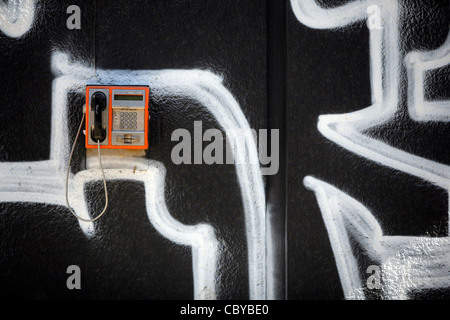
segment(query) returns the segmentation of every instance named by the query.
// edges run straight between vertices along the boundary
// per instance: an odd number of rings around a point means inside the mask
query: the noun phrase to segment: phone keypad
[[[113,115],[113,130],[126,131],[143,131],[144,119],[144,111],[134,111],[118,110],[114,110]]]
[[[136,130],[137,128],[137,112],[120,112],[120,122],[119,129],[131,129]]]

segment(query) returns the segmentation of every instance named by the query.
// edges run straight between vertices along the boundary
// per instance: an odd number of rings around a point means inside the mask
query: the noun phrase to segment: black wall
[[[267,198],[273,209],[273,229],[275,233],[276,299],[343,299],[343,294],[330,243],[315,196],[303,184],[304,177],[310,175],[324,180],[352,196],[370,209],[388,235],[448,237],[448,193],[413,176],[367,160],[327,140],[317,129],[318,115],[348,113],[371,105],[370,80],[369,32],[363,21],[338,30],[313,30],[297,20],[288,1],[264,0],[129,0],[63,1],[37,0],[34,24],[30,31],[20,38],[11,38],[0,32],[0,162],[40,161],[49,159],[53,75],[51,69],[52,52],[60,51],[95,70],[104,69],[154,70],[169,69],[197,69],[208,70],[223,77],[225,86],[237,100],[252,129],[280,129],[280,169],[277,175],[264,177]],[[143,184],[130,181],[109,183],[110,210],[98,223],[98,233],[92,238],[85,237],[78,223],[64,206],[11,202],[0,203],[0,285],[3,296],[11,298],[54,299],[92,298],[109,299],[193,299],[192,257],[190,248],[174,244],[160,235],[147,219]],[[166,192],[167,205],[174,218],[187,225],[205,222],[213,226],[223,250],[219,264],[220,284],[219,299],[249,299],[247,244],[241,195],[234,165],[174,165],[169,156],[175,143],[169,138],[176,128],[185,128],[192,132],[194,121],[203,121],[203,130],[219,127],[217,121],[195,101],[181,101],[176,97],[158,102],[150,97],[150,147],[146,157],[162,162],[167,169]],[[440,163],[449,165],[448,123],[417,123],[408,118],[405,110],[404,116],[370,133],[398,148]],[[448,2],[404,0],[401,18],[402,51],[437,49],[444,43],[449,30]],[[91,210],[101,210],[104,200],[101,182],[86,187]],[[82,269],[82,290],[68,290],[66,268],[74,263]],[[431,96],[443,99],[449,98],[447,67],[435,81]],[[77,4],[82,12],[81,29],[69,30],[66,26],[67,6]],[[80,170],[84,169],[83,147],[79,144],[73,165]],[[81,114],[72,114],[70,138],[74,138]],[[83,102],[83,95],[71,94],[70,103]],[[361,271],[372,263],[361,254]]]

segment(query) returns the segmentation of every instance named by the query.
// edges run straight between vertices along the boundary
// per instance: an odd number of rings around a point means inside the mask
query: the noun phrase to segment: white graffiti
[[[10,0],[6,2],[0,2],[0,30],[8,36],[16,38],[20,37],[30,30],[34,20],[35,12],[35,0]]]
[[[371,129],[395,120],[395,116],[401,111],[402,88],[405,84],[400,77],[404,52],[400,49],[399,28],[399,6],[397,1],[352,1],[343,6],[326,9],[317,4],[315,0],[291,0],[291,4],[296,17],[307,26],[320,29],[341,28],[367,18],[367,7],[377,5],[381,16],[381,28],[369,28],[370,40],[370,60],[372,105],[359,111],[336,115],[320,115],[318,125],[318,129],[325,137],[352,152],[370,160],[420,178],[448,191],[450,186],[450,166],[411,154],[372,137],[365,133]],[[352,223],[355,234],[371,235],[371,238],[357,237],[359,242],[384,265],[385,299],[406,298],[408,289],[423,287],[433,287],[444,274],[442,270],[449,267],[445,262],[441,269],[432,267],[448,258],[449,249],[448,238],[407,237],[403,238],[383,236],[375,219],[361,204],[336,189],[308,176],[305,180],[305,185],[315,192],[329,233],[346,298],[364,298],[361,290],[362,286],[356,267],[356,260],[342,231]],[[448,64],[450,44],[448,40],[440,49],[425,53],[414,52],[407,55],[405,61],[408,71],[408,110],[414,120],[423,121],[448,121],[450,110],[448,101],[424,101],[425,72],[439,68]],[[444,277],[444,284],[449,285],[448,279]]]
[[[450,287],[450,237],[435,238],[431,237],[395,236],[384,236],[380,226],[369,210],[356,200],[332,186],[312,177],[306,177],[304,181],[307,188],[314,191],[329,235],[344,294],[347,299],[366,299],[363,290],[364,282],[360,275],[356,258],[352,253],[350,241],[351,237],[358,242],[371,259],[381,267],[383,282],[383,299],[407,299],[411,290],[436,289]]]
[[[450,122],[450,101],[425,101],[425,92],[428,82],[426,78],[427,72],[441,68],[450,64],[450,33],[445,43],[439,48],[435,50],[426,52],[410,52],[405,59],[405,64],[407,69],[408,81],[408,110],[411,118],[417,121],[437,121]]]
[[[206,107],[224,129],[250,128],[235,98],[222,84],[222,79],[208,71],[188,70],[137,71],[129,70],[95,70],[70,60],[67,54],[60,52],[55,52],[52,57],[52,68],[56,77],[53,83],[50,159],[46,161],[0,163],[0,178],[3,182],[0,186],[0,202],[31,202],[61,205],[65,205],[65,172],[68,161],[70,145],[68,138],[68,117],[69,107],[78,108],[83,106],[68,106],[67,95],[69,91],[83,94],[86,84],[108,84],[133,85],[137,83],[149,86],[155,101],[164,101],[172,97],[183,97],[197,101]],[[193,247],[194,295],[196,299],[215,299],[220,290],[216,281],[220,247],[213,228],[205,223],[192,226],[184,225],[172,218],[167,209],[164,198],[164,184],[165,170],[162,163],[138,158],[105,159],[103,161],[105,169],[106,180],[134,180],[141,181],[145,184],[147,212],[150,221],[161,234],[176,243]],[[236,165],[236,170],[243,200],[248,248],[249,282],[250,299],[265,299],[265,196],[261,172],[259,164]],[[70,185],[72,206],[80,217],[90,218],[84,193],[84,184],[101,178],[97,170],[84,170],[71,176]],[[256,159],[256,161],[243,161],[237,163],[259,163],[256,145],[252,139],[246,140],[234,135],[230,141],[234,146],[236,159]],[[79,221],[80,226],[87,236],[95,235],[95,224]],[[147,167],[149,169],[136,171],[121,169],[117,161],[127,162],[127,167],[133,162],[138,168]]]

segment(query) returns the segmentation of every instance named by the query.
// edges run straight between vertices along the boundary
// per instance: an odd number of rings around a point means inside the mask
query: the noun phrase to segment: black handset
[[[94,111],[94,126],[91,130],[91,137],[94,142],[101,142],[105,140],[106,136],[106,130],[104,126],[103,128],[102,121],[102,113],[106,108],[107,104],[107,100],[106,96],[103,92],[97,91],[92,95],[91,100],[91,110]]]

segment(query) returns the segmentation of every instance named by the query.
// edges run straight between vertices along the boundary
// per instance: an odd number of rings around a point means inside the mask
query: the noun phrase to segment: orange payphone
[[[94,85],[86,87],[86,138],[85,142],[86,148],[96,148],[99,140],[101,149],[148,149],[148,112],[149,90],[148,86],[97,86]]]
[[[110,86],[88,85],[86,88],[86,104],[82,119],[70,154],[67,168],[66,181],[66,200],[67,206],[71,213],[78,219],[85,222],[93,222],[99,219],[106,212],[108,205],[108,196],[106,180],[101,158],[101,149],[110,149],[109,157],[113,156],[115,152],[126,152],[131,153],[135,156],[139,153],[148,149],[148,126],[149,112],[148,108],[149,94],[149,90],[148,86]],[[105,206],[102,212],[94,218],[90,219],[79,217],[72,209],[69,202],[69,186],[70,166],[72,158],[78,138],[82,130],[84,120],[86,120],[85,131],[85,143],[87,158],[91,151],[96,148],[98,152],[99,167],[101,170],[105,194]]]

